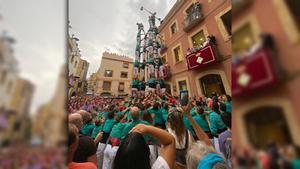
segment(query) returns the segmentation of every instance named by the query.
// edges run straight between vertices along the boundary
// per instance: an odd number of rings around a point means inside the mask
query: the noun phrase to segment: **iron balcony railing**
[[[185,19],[183,24],[184,24],[183,30],[186,32],[190,31],[193,27],[199,24],[204,18],[203,14],[202,13],[202,8],[201,4],[194,4],[191,10],[187,15]]]

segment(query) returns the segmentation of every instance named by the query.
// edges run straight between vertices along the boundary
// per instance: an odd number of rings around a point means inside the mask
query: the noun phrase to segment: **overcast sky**
[[[15,52],[15,56],[19,63],[18,66],[21,76],[31,81],[36,86],[31,108],[31,113],[35,112],[40,105],[49,101],[52,97],[57,84],[58,74],[65,61],[65,44],[66,31],[65,27],[66,13],[66,3],[62,0],[0,0],[0,14],[2,18],[0,21],[0,34],[4,30],[6,30],[7,34],[16,39],[16,43],[13,46]]]
[[[34,113],[40,105],[49,101],[52,97],[56,87],[59,72],[66,60],[66,42],[66,30],[65,26],[67,23],[66,13],[67,15],[66,1],[60,0],[0,0],[0,15],[2,16],[0,22],[0,34],[5,30],[8,34],[17,40],[13,47],[20,71],[20,75],[34,83],[36,87],[30,112]],[[133,56],[136,43],[137,22],[143,22],[146,31],[148,27],[147,16],[149,15],[144,11],[140,11],[141,6],[157,12],[157,16],[162,18],[177,0],[85,0],[69,0],[69,19],[72,25],[71,34],[75,34],[80,39],[79,44],[83,57],[90,62],[90,67],[89,74],[96,71],[100,64],[101,55],[108,47],[111,51]]]
[[[140,11],[140,7],[143,6],[151,11],[157,12],[157,17],[163,18],[174,4],[177,0],[108,0],[104,1],[98,0],[69,0],[69,17],[72,28],[69,34],[73,34],[80,39],[79,44],[82,56],[90,63],[89,75],[92,73],[97,71],[100,65],[101,57],[103,52],[108,49],[112,52],[133,56],[136,44],[137,22],[143,22],[146,32],[148,29],[148,14],[144,11]]]

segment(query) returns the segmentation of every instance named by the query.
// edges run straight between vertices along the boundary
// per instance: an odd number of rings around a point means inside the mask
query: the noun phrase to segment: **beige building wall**
[[[221,17],[232,9],[231,5],[231,1],[200,1],[186,0],[184,1],[177,1],[175,4],[163,20],[165,21],[159,26],[159,33],[166,48],[161,54],[165,58],[167,63],[170,65],[171,77],[166,82],[169,89],[172,95],[178,95],[180,91],[179,88],[179,82],[185,82],[187,90],[188,90],[191,96],[209,96],[209,89],[205,95],[206,89],[201,86],[210,86],[209,88],[216,91],[220,94],[227,94],[231,95],[231,36],[226,29]],[[188,49],[193,47],[192,37],[199,33],[203,32],[204,38],[206,38],[209,34],[215,36],[217,43],[217,50],[214,52],[219,52],[219,57],[221,58],[217,63],[196,69],[188,70],[187,65],[186,54]],[[204,15],[204,19],[199,21],[195,24],[189,24],[193,26],[188,30],[184,30],[187,13],[187,11],[195,2],[199,2],[202,7],[201,13]],[[222,88],[212,84],[202,85],[201,78],[206,77],[211,76],[218,77],[218,82],[222,83]],[[181,47],[179,52],[180,58],[176,63],[174,48]],[[176,24],[176,32],[172,33],[170,28]]]
[[[6,35],[1,35],[0,38],[0,108],[3,108],[5,113],[7,114],[7,119],[8,123],[5,129],[0,131],[0,146],[3,141],[9,140],[10,142],[14,142],[22,140],[26,137],[28,131],[28,127],[31,123],[29,115],[29,110],[34,90],[34,85],[29,81],[20,77],[18,67],[18,63],[14,55],[13,51],[13,47],[14,39]]]
[[[65,128],[66,124],[66,116],[67,114],[65,109],[66,87],[65,83],[66,83],[64,66],[63,67],[59,76],[57,87],[53,97],[50,102],[41,106],[37,112],[35,118],[34,116],[34,121],[32,130],[34,134],[34,137],[37,137],[42,140],[43,144],[47,146],[64,145],[67,138],[66,137],[66,132]]]
[[[68,77],[73,76],[75,82],[73,86],[69,86],[68,93],[69,95],[73,95],[75,93],[80,95],[85,94],[86,94],[87,83],[86,79],[87,73],[89,67],[89,63],[85,60],[80,57],[82,57],[80,51],[77,41],[79,41],[80,40],[73,35],[71,36],[73,37],[69,37],[68,42]]]
[[[237,33],[239,29],[246,25],[250,25],[251,31],[253,35],[254,43],[259,42],[259,35],[262,33],[269,33],[274,39],[277,53],[276,57],[280,60],[279,64],[286,74],[285,80],[282,81],[275,86],[256,91],[250,97],[247,95],[233,98],[233,142],[235,147],[254,147],[253,143],[250,138],[251,131],[247,126],[250,121],[244,117],[251,115],[252,112],[258,108],[267,107],[280,109],[283,117],[280,121],[281,126],[286,126],[288,131],[281,132],[274,127],[275,122],[269,124],[263,127],[269,127],[267,134],[274,136],[281,136],[282,133],[289,133],[292,143],[300,145],[300,140],[299,131],[300,127],[299,122],[300,118],[299,89],[300,84],[299,67],[299,60],[300,44],[300,30],[295,27],[296,22],[286,1],[278,0],[270,1],[252,1],[251,4],[240,8],[233,19],[232,26],[233,33]],[[261,115],[261,119],[269,119],[270,114],[265,114],[262,111]],[[256,128],[257,133],[263,130]],[[236,6],[233,3],[234,10]],[[260,138],[264,140],[268,138]],[[273,111],[274,114],[278,112]]]
[[[0,107],[7,108],[10,102],[13,95],[12,95],[16,80],[19,78],[18,64],[12,51],[12,45],[13,45],[9,40],[10,37],[2,36],[0,36],[0,99]]]
[[[8,107],[8,109],[16,111],[18,114],[19,115],[28,115],[29,111],[29,106],[32,99],[33,94],[34,90],[34,86],[31,82],[27,80],[22,78],[18,78],[16,81],[12,95],[14,96],[10,101],[10,103]]]
[[[92,75],[88,78],[87,83],[87,93],[92,94],[94,94],[96,88],[97,80],[97,73],[92,73]]]
[[[128,57],[106,52],[105,53],[104,51],[99,70],[97,72],[97,80],[95,93],[98,95],[104,94],[104,93],[117,96],[119,95],[123,95],[130,94],[131,90],[130,86],[132,78],[133,72],[133,59]],[[111,84],[109,89],[107,90],[103,89],[103,83],[106,82],[110,82]],[[119,91],[119,85],[120,83],[124,83],[124,90],[123,92]],[[112,77],[105,77],[105,72],[108,71],[112,71]],[[127,77],[122,79],[121,74],[122,72],[127,73]]]

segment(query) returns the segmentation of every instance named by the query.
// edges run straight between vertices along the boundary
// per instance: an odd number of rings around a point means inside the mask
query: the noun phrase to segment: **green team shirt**
[[[103,119],[103,118],[107,119],[108,112],[99,112],[98,115],[98,119]]]
[[[126,123],[119,123],[115,125],[114,126],[111,131],[110,136],[112,138],[120,138],[121,140],[122,136],[122,132],[124,128],[126,125]]]
[[[228,102],[225,102],[226,109],[226,113],[231,113],[232,111],[232,109],[231,102],[227,101]]]
[[[149,108],[148,111],[150,114],[154,114],[155,116],[154,115],[154,120],[155,124],[164,124],[163,117],[163,113],[162,115],[161,109],[156,110],[152,108]]]
[[[122,138],[124,138],[129,132],[132,128],[138,124],[140,124],[151,125],[147,122],[145,121],[138,119],[140,120],[136,120],[125,124],[127,125],[124,126],[124,129],[122,131]]]
[[[96,137],[101,130],[102,132],[103,126],[101,125],[97,126],[95,126],[93,130],[92,135],[91,137],[93,138],[97,138]]]
[[[149,64],[153,64],[154,62],[153,58],[150,57],[147,62]]]
[[[116,114],[117,116],[121,116],[125,115],[126,112],[122,112],[124,111],[120,112],[117,112]]]
[[[168,115],[168,111],[163,108],[160,109],[160,111],[162,112],[162,116],[165,124],[167,121]]]
[[[145,90],[146,87],[144,82],[142,81],[141,80],[139,84],[140,90]]]
[[[96,126],[94,124],[91,123],[87,124],[83,125],[83,126],[80,131],[83,135],[87,136],[91,136],[94,128]]]
[[[133,80],[131,84],[133,86],[138,86],[139,85],[139,81],[137,80]]]
[[[191,124],[190,123],[187,117],[186,118],[185,114],[183,120],[185,128],[189,130],[194,137],[196,135]]]
[[[136,61],[134,63],[134,67],[139,67],[140,65],[140,63]]]
[[[156,89],[157,82],[154,78],[150,78],[148,81],[148,85],[154,87],[154,85]]]
[[[127,111],[126,112],[127,116],[127,120],[132,120],[133,119],[132,116],[131,111],[129,110]],[[139,111],[140,118],[141,117],[143,116],[143,111]]]
[[[193,118],[196,122],[201,128],[203,131],[207,132],[211,131],[210,130],[208,123],[205,119],[205,115],[195,115],[197,116],[193,116]]]
[[[220,115],[213,111],[209,114],[210,129],[212,134],[213,135],[217,135],[218,133],[218,129],[220,130],[225,129],[227,128],[223,121],[222,120]]]
[[[106,133],[112,132],[111,131],[111,130],[116,123],[115,119],[107,119],[104,123],[103,127],[103,131]]]
[[[195,108],[194,106],[190,111],[191,116],[193,117],[197,115]]]

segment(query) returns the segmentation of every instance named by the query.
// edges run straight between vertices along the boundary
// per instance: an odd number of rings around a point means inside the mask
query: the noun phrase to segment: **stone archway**
[[[199,95],[205,95],[205,92],[203,92],[203,86],[200,81],[200,80],[206,76],[206,77],[210,75],[215,75],[219,76],[219,78],[222,83],[223,88],[225,93],[231,95],[231,85],[229,83],[224,71],[222,70],[212,69],[214,70],[209,70],[198,73],[198,75],[196,77],[196,84],[197,90]],[[221,85],[220,87],[222,88]]]
[[[224,86],[220,75],[218,74],[207,74],[199,79],[199,81],[201,88],[203,94],[208,97],[211,97],[213,92],[218,94],[221,95],[226,94]]]
[[[255,108],[251,110],[244,115],[244,120],[248,139],[251,145],[252,145],[257,148],[264,148],[272,141],[276,142],[278,144],[282,144],[280,145],[293,143],[291,137],[283,110],[280,106],[270,106],[266,105],[268,106],[263,106]]]
[[[244,105],[238,105],[236,109],[234,109],[233,114],[233,119],[235,119],[236,132],[238,133],[238,137],[239,143],[243,146],[250,146],[252,145],[247,131],[247,125],[245,121],[245,118],[248,113],[253,111],[258,108],[267,107],[276,107],[282,110],[282,115],[286,120],[287,127],[289,130],[291,141],[296,144],[300,145],[300,138],[298,137],[298,133],[300,129],[298,121],[294,111],[293,112],[292,106],[288,99],[281,99],[277,97],[270,97],[268,98],[264,98],[256,99]],[[235,107],[235,105],[232,106]]]

